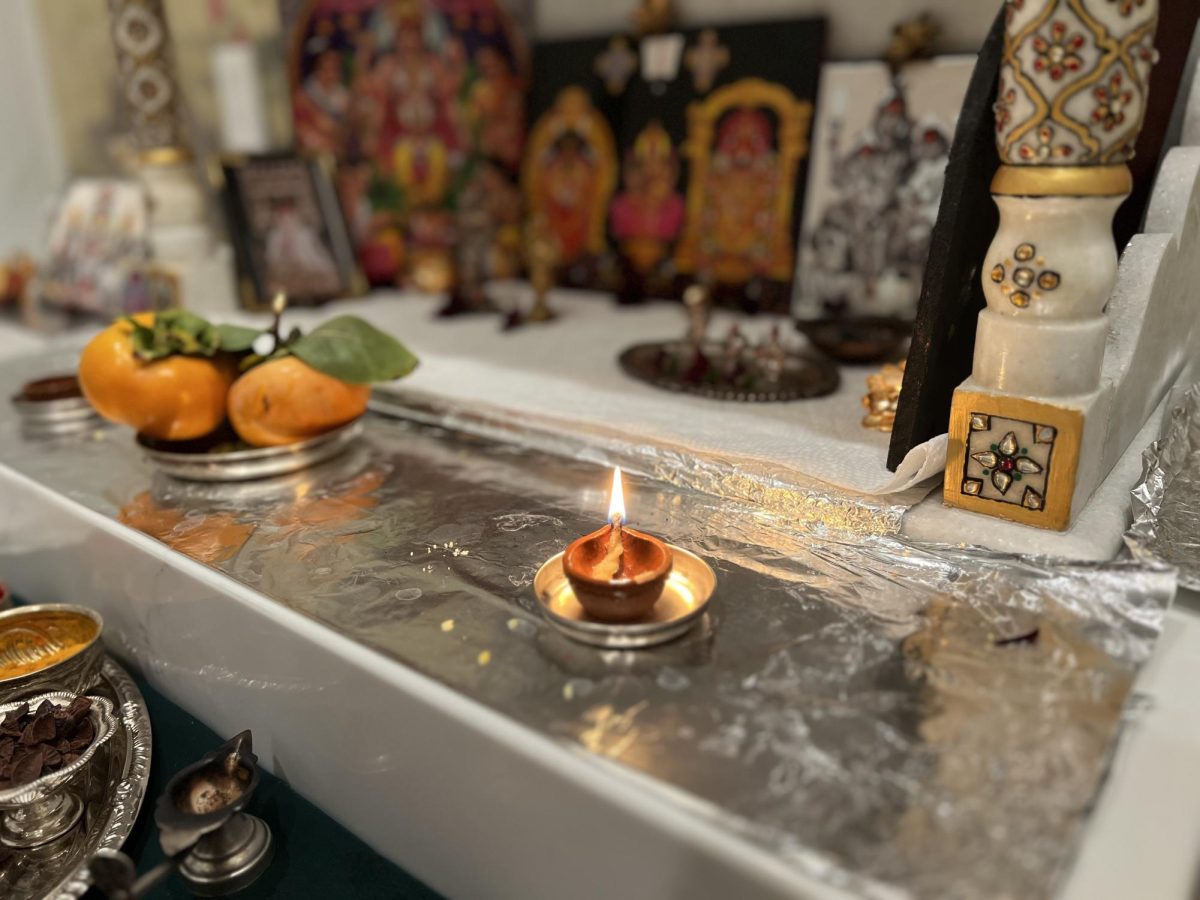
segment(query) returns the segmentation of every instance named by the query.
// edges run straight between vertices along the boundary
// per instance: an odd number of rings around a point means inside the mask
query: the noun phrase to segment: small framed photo
[[[70,183],[53,219],[45,260],[37,277],[33,291],[41,305],[60,313],[108,318],[128,311],[125,304],[132,274],[147,265],[151,255],[148,234],[148,212],[145,192],[138,182],[122,179],[81,178]]]
[[[222,189],[231,238],[235,246],[239,277],[239,296],[246,309],[268,309],[275,293],[284,291],[292,305],[314,305],[340,298],[361,295],[366,289],[334,185],[332,158],[275,154],[259,156],[224,156],[214,171],[214,179]]]

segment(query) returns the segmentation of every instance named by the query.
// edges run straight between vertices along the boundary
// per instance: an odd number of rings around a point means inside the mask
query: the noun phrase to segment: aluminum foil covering
[[[573,643],[540,620],[530,586],[539,565],[573,538],[603,524],[611,472],[591,459],[553,455],[510,438],[508,443],[428,425],[370,417],[362,445],[314,470],[269,481],[226,486],[183,483],[155,473],[139,457],[128,434],[112,428],[70,441],[29,443],[8,418],[0,422],[0,458],[4,464],[134,528],[572,748],[596,762],[597,778],[640,776],[648,791],[771,851],[810,875],[873,897],[1043,897],[1051,894],[1065,869],[1106,770],[1136,673],[1151,651],[1175,583],[1169,567],[1135,562],[1078,565],[906,543],[896,536],[845,529],[839,502],[828,526],[766,506],[694,489],[685,456],[634,459],[632,470],[671,478],[627,477],[626,494],[632,524],[701,555],[715,567],[719,583],[708,615],[689,636],[650,651],[603,651]]]
[[[1163,437],[1143,453],[1143,476],[1132,492],[1133,517],[1131,526],[1124,536],[1126,544],[1135,557],[1142,560],[1161,560],[1177,567],[1179,585],[1200,591],[1200,383],[1182,392],[1171,406],[1171,415]]]
[[[633,440],[621,427],[605,427],[441,398],[411,390],[374,392],[370,408],[379,413],[490,438],[548,452],[640,472],[665,483],[748,502],[770,510],[793,527],[817,527],[864,534],[899,533],[905,510],[928,495],[928,485],[884,495],[869,495],[837,490],[800,472],[746,458],[730,458],[714,453],[702,453],[664,441]],[[714,412],[714,427],[719,427],[718,413]]]

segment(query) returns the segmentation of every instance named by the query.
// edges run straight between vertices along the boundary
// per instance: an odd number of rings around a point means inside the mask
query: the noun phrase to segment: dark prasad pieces
[[[45,699],[35,711],[31,711],[28,704],[23,704],[7,714],[0,724],[0,791],[26,784],[75,762],[95,738],[95,730],[89,714],[93,703],[86,697],[77,697],[68,706],[58,706]]]

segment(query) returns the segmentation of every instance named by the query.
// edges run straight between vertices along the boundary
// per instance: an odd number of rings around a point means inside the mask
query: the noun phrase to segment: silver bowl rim
[[[261,447],[217,453],[179,452],[154,446],[139,433],[135,437],[138,446],[151,458],[174,464],[211,465],[223,465],[285,457],[306,451],[342,437],[356,436],[362,431],[362,417],[360,416],[331,430],[299,442],[273,447]]]
[[[43,668],[6,678],[0,678],[0,693],[24,680],[42,676],[60,666],[65,666],[92,650],[100,643],[105,624],[102,616],[95,610],[75,604],[55,603],[16,606],[0,613],[0,630],[9,620],[19,618],[26,615],[45,612],[65,612],[81,614],[96,623],[97,631],[93,638],[77,652],[66,658]]]
[[[49,700],[56,705],[67,706],[79,696],[86,696],[93,704],[89,714],[96,732],[94,739],[75,761],[53,772],[25,784],[0,791],[0,808],[16,808],[36,802],[54,794],[58,789],[90,762],[98,749],[112,737],[116,730],[117,722],[112,703],[107,698],[64,691],[56,691],[36,695],[32,697],[0,704],[0,718],[26,703],[32,711],[44,701]]]

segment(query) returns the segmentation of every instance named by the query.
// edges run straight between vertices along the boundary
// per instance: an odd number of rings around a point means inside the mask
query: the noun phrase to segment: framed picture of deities
[[[831,63],[823,66],[799,250],[799,271],[793,303],[793,315],[802,320],[880,317],[912,322],[915,315],[933,226],[938,211],[951,140],[976,57],[953,56],[909,63],[894,75],[884,62]]]
[[[364,293],[367,284],[358,266],[332,176],[334,163],[330,157],[303,157],[286,154],[223,157],[213,176],[222,190],[231,239],[235,247],[241,305],[249,309],[266,309],[277,292],[284,291],[292,305],[312,305]]]
[[[452,287],[458,272],[471,267],[487,278],[511,278],[520,268],[521,200],[516,181],[525,135],[525,95],[530,70],[526,38],[532,11],[531,0],[279,0],[297,145],[302,151],[331,153],[338,162],[337,186],[362,266],[372,285],[411,285],[423,291],[440,292]]]
[[[531,126],[521,178],[529,216],[545,221],[561,246],[560,280],[567,285],[613,291],[627,303],[650,297],[680,297],[690,283],[709,282],[715,302],[761,311],[786,312],[791,298],[799,220],[803,203],[824,25],[821,19],[800,19],[683,30],[639,39],[628,35],[546,42],[537,45],[529,101]]]

